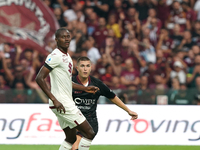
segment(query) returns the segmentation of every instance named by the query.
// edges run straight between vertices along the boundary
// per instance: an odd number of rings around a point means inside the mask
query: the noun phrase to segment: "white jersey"
[[[71,81],[73,67],[73,63],[71,58],[69,54],[67,53],[65,53],[56,48],[56,49],[52,51],[52,53],[47,56],[45,63],[45,67],[46,67],[51,70],[50,74],[51,90],[52,93],[58,101],[62,103],[66,110],[66,113],[73,113],[77,112],[77,107],[76,107],[72,97],[72,79]],[[49,99],[49,105],[52,106],[53,106],[53,102]]]

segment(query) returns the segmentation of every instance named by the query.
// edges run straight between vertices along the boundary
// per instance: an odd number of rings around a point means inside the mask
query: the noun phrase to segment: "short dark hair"
[[[62,31],[66,31],[70,32],[66,29],[68,28],[63,27],[61,29],[60,27],[57,31],[56,29],[55,36],[57,39],[58,37]]]
[[[182,3],[181,1],[181,5],[183,5],[190,6],[188,2],[183,1]]]
[[[174,1],[173,1],[172,5],[177,2],[180,4],[181,3],[177,0],[176,0]]]
[[[90,61],[91,63],[91,61],[88,57],[84,56],[83,57],[79,57],[77,60],[77,64],[79,64],[80,61]]]
[[[28,48],[27,47],[24,51],[24,53],[29,52],[33,53],[33,50]]]
[[[154,65],[154,63],[153,62],[149,62],[148,61],[147,66]]]
[[[196,20],[195,23],[200,23],[200,20]]]
[[[107,65],[106,63],[105,69],[108,69],[108,67],[112,66],[108,63]]]
[[[135,10],[137,9],[133,6],[131,6],[127,9],[129,10],[130,9],[135,9]]]

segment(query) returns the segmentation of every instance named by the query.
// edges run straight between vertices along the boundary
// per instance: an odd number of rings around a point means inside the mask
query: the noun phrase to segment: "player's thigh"
[[[95,135],[95,133],[93,129],[87,120],[85,120],[85,121],[76,127],[76,129],[80,131],[84,137],[88,138],[89,139],[93,139]]]
[[[66,139],[65,140],[70,143],[73,144],[76,140],[76,132],[77,132],[75,128],[71,129],[68,127],[67,127],[64,129],[63,130],[66,136]]]
[[[87,118],[87,120],[92,127],[95,133],[95,136],[98,132],[98,123],[97,118]]]
[[[86,117],[87,120],[93,129],[93,131],[95,132],[95,136],[98,132],[98,122],[97,118],[88,118]],[[83,136],[81,132],[79,131],[78,130],[77,135],[79,135]]]

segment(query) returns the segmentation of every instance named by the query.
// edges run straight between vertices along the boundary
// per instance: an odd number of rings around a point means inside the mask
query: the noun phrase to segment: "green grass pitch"
[[[144,145],[140,146],[136,145],[102,145],[92,145],[90,149],[91,150],[200,150],[200,146],[156,146]],[[0,145],[0,150],[57,150],[59,149],[59,145]]]

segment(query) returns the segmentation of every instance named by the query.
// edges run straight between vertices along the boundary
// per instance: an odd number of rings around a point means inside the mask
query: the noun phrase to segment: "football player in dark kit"
[[[73,90],[72,96],[74,101],[77,106],[81,111],[94,130],[95,134],[97,134],[98,130],[98,122],[96,113],[97,103],[98,100],[100,96],[104,96],[114,103],[115,104],[124,110],[130,115],[132,120],[134,120],[138,118],[138,114],[137,113],[132,111],[117,97],[113,91],[108,88],[103,82],[96,78],[92,76],[90,76],[91,68],[91,62],[89,58],[87,57],[81,57],[77,59],[77,64],[76,68],[78,72],[78,75],[72,77],[73,82],[76,83],[80,84],[84,86],[90,86],[92,85],[98,87],[100,90],[95,93],[96,94],[87,93],[83,91]],[[76,150],[78,149],[78,145],[81,139],[82,135],[78,130],[77,135],[77,139],[72,148],[72,150]]]

